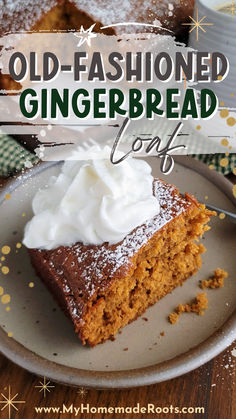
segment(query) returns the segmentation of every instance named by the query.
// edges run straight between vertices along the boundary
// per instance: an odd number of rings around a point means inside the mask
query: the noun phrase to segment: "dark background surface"
[[[190,373],[175,379],[154,385],[126,390],[88,390],[84,396],[78,388],[71,388],[55,383],[49,383],[55,386],[43,398],[43,392],[39,392],[39,388],[34,388],[43,380],[15,365],[4,357],[0,355],[0,393],[7,395],[9,384],[11,388],[12,395],[18,394],[16,400],[22,400],[27,403],[17,405],[19,412],[12,412],[11,418],[34,419],[47,418],[51,419],[74,418],[71,414],[46,413],[36,414],[34,406],[60,406],[64,403],[68,407],[73,403],[77,408],[82,403],[92,406],[135,406],[138,402],[142,407],[152,402],[155,406],[166,407],[171,405],[181,407],[191,407],[202,406],[206,409],[204,414],[182,414],[178,415],[170,414],[150,415],[132,414],[106,414],[85,414],[76,416],[87,419],[94,418],[108,418],[112,419],[121,418],[159,418],[163,419],[178,418],[194,419],[198,418],[221,419],[236,419],[235,357],[231,354],[236,345],[232,345],[218,357]],[[7,408],[0,412],[1,419],[8,418]],[[0,400],[3,400],[2,394]]]

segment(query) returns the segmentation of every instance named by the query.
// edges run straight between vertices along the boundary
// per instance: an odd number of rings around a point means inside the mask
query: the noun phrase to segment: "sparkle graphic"
[[[86,396],[88,391],[86,389],[82,388],[80,388],[77,393],[83,398]]]
[[[213,26],[213,23],[208,23],[203,21],[206,19],[206,16],[203,16],[200,21],[199,18],[199,12],[197,7],[197,16],[196,20],[191,16],[188,17],[193,21],[189,23],[184,23],[181,25],[185,25],[192,26],[192,30],[191,28],[190,33],[195,29],[196,29],[197,37],[197,42],[199,39],[199,29],[201,29],[205,34],[206,32],[206,30],[202,27],[205,26]]]
[[[234,4],[234,0],[232,0],[232,4],[230,8],[229,9],[232,15],[232,17],[233,19],[235,14],[236,16],[236,5]]]
[[[88,46],[91,46],[91,39],[97,37],[97,34],[92,32],[93,29],[96,24],[95,22],[94,24],[90,26],[91,27],[86,30],[84,28],[82,24],[79,31],[80,32],[74,33],[74,37],[75,36],[80,39],[78,45],[77,43],[77,47],[79,47],[83,45],[86,41]]]
[[[1,409],[1,411],[8,407],[8,418],[11,419],[11,413],[12,409],[18,411],[18,409],[16,406],[16,404],[21,404],[26,402],[24,401],[16,400],[16,398],[18,395],[18,393],[17,393],[13,396],[11,396],[11,388],[9,385],[8,390],[8,396],[5,396],[2,392],[1,395],[4,399],[5,400],[1,400],[0,403],[4,405]]]
[[[42,392],[43,390],[44,395],[44,399],[46,396],[46,392],[49,392],[50,394],[50,389],[56,387],[52,385],[50,385],[50,380],[47,381],[46,377],[45,376],[42,383],[40,380],[40,385],[34,387],[36,388],[40,388],[39,392]]]

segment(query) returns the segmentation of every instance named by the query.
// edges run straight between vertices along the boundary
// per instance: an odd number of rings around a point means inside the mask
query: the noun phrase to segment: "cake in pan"
[[[23,30],[64,30],[79,29],[82,24],[86,28],[97,22],[97,29],[102,25],[109,25],[121,22],[129,22],[127,21],[149,23],[160,22],[163,27],[172,30],[175,34],[183,30],[181,23],[185,22],[193,12],[194,0],[88,0],[0,0],[1,22],[1,34]],[[118,26],[107,32],[118,34],[129,31],[134,32],[133,28]],[[136,27],[136,31],[140,31],[140,27]]]
[[[161,31],[176,36],[181,40],[185,40],[185,35],[188,31],[188,27],[181,24],[188,21],[193,12],[194,0],[111,0],[40,0],[0,0],[0,17],[1,21],[0,30],[0,37],[9,33],[14,33],[20,31],[61,31],[79,30],[82,24],[85,30],[95,23],[94,32],[101,32],[107,35],[112,35],[130,32],[130,33],[156,30],[155,28],[149,27],[130,25],[124,26],[120,25],[111,27],[101,30],[101,27],[118,23],[133,22],[154,24],[172,32]],[[10,76],[0,74],[0,89],[9,90],[19,90],[22,86],[10,78]]]

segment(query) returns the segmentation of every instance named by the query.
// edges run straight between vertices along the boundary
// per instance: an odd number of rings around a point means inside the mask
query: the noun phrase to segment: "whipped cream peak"
[[[71,245],[77,242],[97,245],[107,242],[111,244],[120,242],[131,231],[160,212],[160,207],[158,201],[153,195],[153,178],[151,174],[151,168],[145,161],[134,158],[129,158],[114,166],[109,159],[111,149],[107,148],[100,153],[98,149],[95,154],[97,158],[84,161],[68,161],[63,164],[60,174],[49,179],[48,186],[38,191],[33,199],[32,205],[34,216],[26,225],[23,243],[29,248],[54,249],[61,245]]]

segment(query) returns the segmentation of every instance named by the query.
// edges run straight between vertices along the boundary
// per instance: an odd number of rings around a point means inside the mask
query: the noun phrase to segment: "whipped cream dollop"
[[[104,152],[101,158],[96,158],[86,161],[68,161],[63,164],[60,174],[49,179],[48,186],[38,191],[33,199],[32,205],[34,216],[26,225],[23,243],[29,248],[53,249],[61,245],[71,245],[77,242],[97,245],[106,242],[113,244],[120,241],[135,228],[159,213],[160,209],[158,201],[153,195],[153,177],[151,173],[151,168],[145,161],[135,158],[129,158],[116,165],[111,163],[108,156],[104,158]]]

